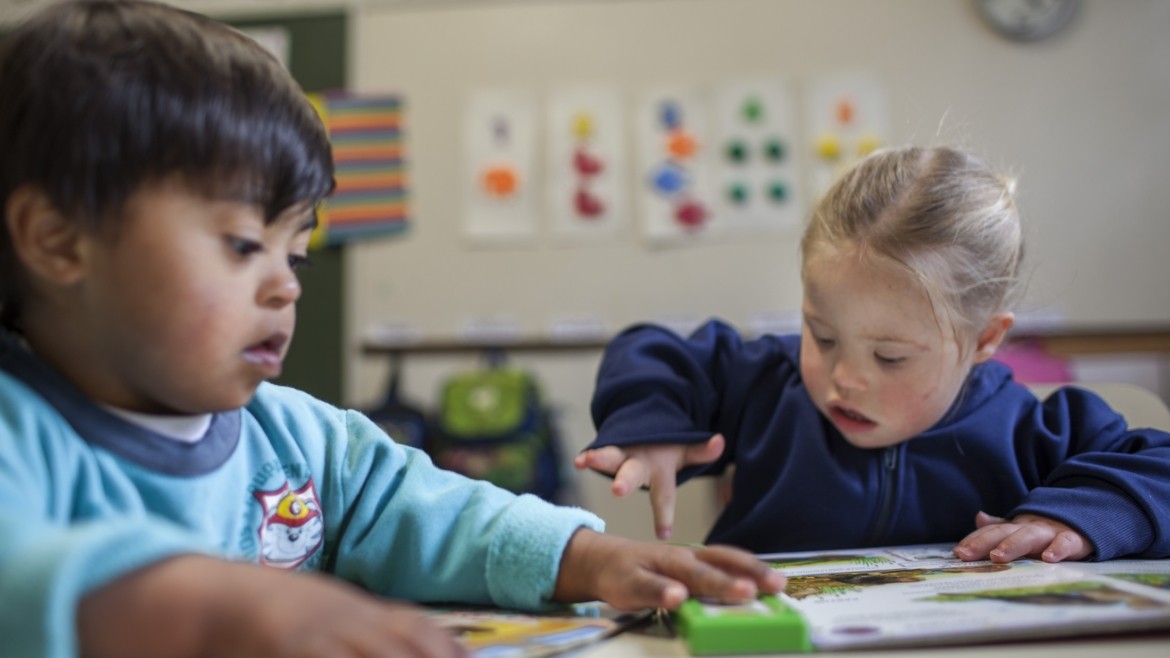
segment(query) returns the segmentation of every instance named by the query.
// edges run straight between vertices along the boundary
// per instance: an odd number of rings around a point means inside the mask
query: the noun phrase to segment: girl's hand
[[[637,541],[599,533],[583,528],[574,534],[564,551],[553,599],[566,603],[595,600],[602,600],[621,610],[659,608],[675,609],[690,597],[702,596],[737,602],[753,599],[761,592],[773,594],[782,590],[786,583],[783,575],[749,553],[737,548],[718,546],[696,548]]]
[[[1052,563],[1068,560],[1081,560],[1091,555],[1095,548],[1085,537],[1065,524],[1045,517],[1024,514],[1009,520],[987,514],[981,511],[976,516],[977,529],[961,541],[954,549],[955,556],[965,561],[989,559],[994,562],[1005,563],[1023,557],[1038,557],[1044,561]]]
[[[610,491],[617,497],[624,497],[632,491],[645,487],[649,488],[656,535],[660,539],[668,539],[672,533],[676,495],[676,478],[678,471],[687,466],[710,463],[721,455],[725,447],[724,436],[715,433],[707,442],[696,444],[653,445],[622,448],[610,446],[584,451],[575,457],[574,466],[578,469],[591,469],[614,476]]]

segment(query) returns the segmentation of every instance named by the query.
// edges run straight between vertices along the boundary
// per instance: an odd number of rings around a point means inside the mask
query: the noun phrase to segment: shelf
[[[417,342],[397,344],[383,344],[367,342],[362,347],[362,353],[369,355],[417,354],[428,355],[470,353],[500,351],[520,353],[525,352],[566,352],[599,351],[605,348],[606,340],[585,341],[553,341],[538,339],[510,341],[495,341],[427,340]]]
[[[1111,328],[1077,328],[1050,330],[1013,331],[1009,336],[1009,341],[1040,340],[1051,354],[1062,356],[1099,354],[1150,353],[1170,353],[1170,326],[1163,327]],[[367,355],[446,355],[500,351],[512,353],[563,353],[604,350],[607,340],[557,341],[537,338],[521,339],[493,341],[487,340],[431,339],[414,342],[392,343],[367,342],[362,345],[361,352]]]

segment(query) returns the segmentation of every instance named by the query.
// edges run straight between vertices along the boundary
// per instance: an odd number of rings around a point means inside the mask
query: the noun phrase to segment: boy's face
[[[822,245],[805,260],[801,369],[803,380],[817,408],[835,425],[849,443],[862,448],[878,448],[898,444],[930,428],[945,414],[957,396],[972,363],[971,349],[962,358],[956,341],[941,330],[934,311],[920,284],[906,272],[870,257],[859,258],[854,247],[839,249]]]
[[[260,208],[236,201],[209,200],[174,182],[146,186],[127,201],[123,220],[110,235],[95,236],[87,242],[87,270],[80,287],[92,357],[81,380],[86,393],[103,403],[148,413],[198,413],[236,408],[248,402],[261,381],[278,376],[295,327],[295,304],[302,290],[293,268],[305,258],[313,219],[310,209],[289,211],[267,226]]]

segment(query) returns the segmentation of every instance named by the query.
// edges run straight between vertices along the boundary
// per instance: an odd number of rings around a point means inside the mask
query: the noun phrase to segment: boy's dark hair
[[[328,135],[305,95],[278,61],[246,35],[208,18],[161,4],[132,0],[69,1],[43,10],[5,39],[0,51],[0,212],[6,215],[9,197],[20,186],[35,185],[65,214],[94,228],[116,218],[126,200],[143,185],[173,175],[207,198],[239,200],[260,206],[269,220],[296,204],[316,205],[333,190],[333,165]],[[23,273],[15,257],[6,225],[0,233],[0,325],[11,328],[19,324]]]

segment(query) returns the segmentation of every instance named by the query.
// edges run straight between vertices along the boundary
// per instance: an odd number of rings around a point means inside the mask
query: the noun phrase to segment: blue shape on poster
[[[657,192],[669,196],[675,195],[690,185],[690,180],[687,172],[676,165],[668,162],[658,165],[651,175],[652,184]]]
[[[660,119],[664,127],[668,130],[674,130],[680,127],[682,122],[682,115],[681,110],[675,102],[671,101],[663,101],[660,107]]]

